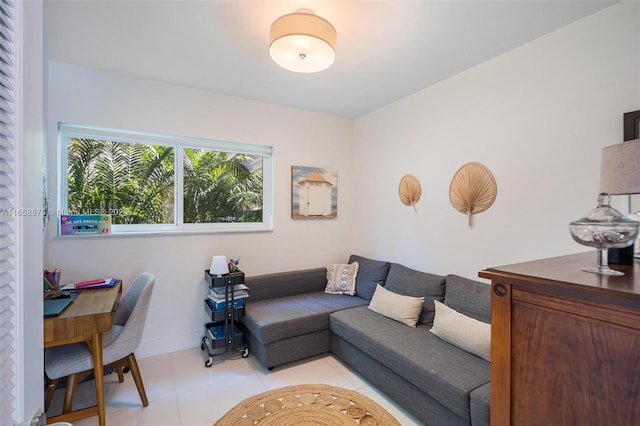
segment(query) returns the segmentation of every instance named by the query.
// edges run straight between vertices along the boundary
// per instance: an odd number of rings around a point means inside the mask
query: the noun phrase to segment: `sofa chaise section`
[[[265,367],[271,369],[278,365],[330,351],[329,316],[334,311],[363,305],[368,302],[362,298],[325,293],[326,279],[326,268],[264,275],[253,277],[246,282],[250,290],[250,300],[245,306],[245,315],[239,319],[245,329],[251,351]]]
[[[489,363],[444,341],[435,335],[429,332],[430,326],[420,324],[415,328],[388,319],[364,306],[335,312],[330,318],[330,327],[332,335],[332,351],[336,356],[371,380],[385,367],[398,376],[397,385],[384,390],[394,399],[398,399],[406,390],[401,382],[408,382],[423,396],[422,404],[430,403],[425,407],[427,411],[425,420],[438,418],[440,423],[444,416],[451,417],[447,424],[470,424],[470,393],[479,387],[489,382]],[[366,367],[358,366],[359,357],[341,358],[345,343],[352,345],[363,356],[367,356],[376,362],[374,371],[363,371]],[[448,412],[444,415],[441,406],[445,407]]]

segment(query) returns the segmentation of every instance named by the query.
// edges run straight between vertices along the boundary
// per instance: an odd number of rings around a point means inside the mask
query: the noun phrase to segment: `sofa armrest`
[[[474,390],[470,394],[470,408],[471,426],[490,426],[490,382]]]
[[[287,296],[324,290],[327,282],[326,275],[326,268],[310,269],[284,272],[255,276],[246,278],[246,284],[249,288],[249,295],[248,302]]]

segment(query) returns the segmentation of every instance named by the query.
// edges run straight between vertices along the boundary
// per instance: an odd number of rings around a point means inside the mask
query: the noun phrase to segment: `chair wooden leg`
[[[66,389],[65,390],[65,395],[63,403],[63,413],[67,413],[72,411],[73,402],[77,385],[83,381],[87,377],[88,377],[91,371],[85,371],[67,377]]]
[[[146,393],[144,387],[142,379],[135,355],[132,352],[127,358],[128,365],[130,369],[135,383],[143,405],[145,407],[149,405]]]
[[[55,393],[56,388],[58,383],[58,379],[48,379],[47,377],[47,388],[45,396],[44,406],[45,413],[49,409],[51,402]]]
[[[115,367],[118,377],[119,384],[124,382],[124,375],[123,370],[121,366],[116,366],[118,367]]]
[[[78,374],[74,374],[67,377],[64,401],[63,402],[63,413],[69,413],[72,409],[74,396],[75,394],[75,389],[77,384],[78,378]]]

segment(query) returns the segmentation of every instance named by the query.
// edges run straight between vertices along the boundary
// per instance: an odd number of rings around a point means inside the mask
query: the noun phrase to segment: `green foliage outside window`
[[[69,137],[67,146],[68,160],[67,178],[68,182],[67,209],[75,214],[98,213],[112,213],[112,224],[175,224],[175,157],[177,149],[183,149],[183,223],[254,222],[262,221],[262,156],[213,151],[204,149],[178,148],[167,146]]]
[[[262,201],[263,187],[262,160],[260,156],[186,148],[184,152],[184,223],[252,222],[262,222]]]

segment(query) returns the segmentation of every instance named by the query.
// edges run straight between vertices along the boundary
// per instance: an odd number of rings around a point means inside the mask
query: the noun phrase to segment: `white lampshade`
[[[210,270],[210,274],[218,276],[230,273],[229,272],[228,264],[226,256],[214,256],[211,263]]]
[[[335,28],[327,21],[307,9],[301,9],[293,13],[280,17],[271,25],[269,54],[275,63],[288,70],[301,73],[311,73],[321,71],[328,68],[334,63],[337,34]]]
[[[640,139],[637,139],[605,147],[602,151],[600,186],[600,192],[607,193],[611,195],[636,194],[640,194]]]

